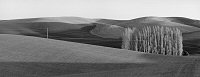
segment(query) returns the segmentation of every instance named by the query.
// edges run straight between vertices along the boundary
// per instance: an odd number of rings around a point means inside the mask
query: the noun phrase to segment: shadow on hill
[[[175,19],[171,21],[173,22],[182,23],[183,24],[192,26],[200,28],[200,21],[199,20],[195,20],[187,18],[181,17],[168,17],[173,19]]]
[[[74,24],[59,22],[34,22],[28,21],[30,22],[10,22],[12,23],[6,22],[2,22],[0,25],[0,34],[14,34],[21,35],[32,36],[46,38],[47,36],[47,29],[48,27],[49,37],[50,39],[54,39],[59,40],[68,41],[82,43],[96,45],[109,47],[120,48],[121,46],[121,40],[117,39],[110,39],[104,38],[91,34],[90,31],[96,27],[94,24],[95,23],[85,24]]]
[[[62,26],[57,26],[63,30],[58,29],[54,30],[52,30],[52,27],[54,28],[54,26],[51,26],[49,28],[49,39],[53,39],[67,41],[81,43],[89,44],[94,45],[96,45],[110,47],[117,48],[121,48],[121,40],[119,39],[114,39],[104,38],[91,34],[90,31],[96,27],[95,25],[91,24],[90,25],[88,24],[84,26],[83,25],[85,24],[78,24],[83,26],[78,28],[76,27],[72,29],[66,28],[69,30],[64,30]],[[35,26],[34,25],[27,27],[34,31],[39,33],[39,35],[37,34],[38,35],[30,34],[24,34],[22,35],[33,36],[45,38],[47,37],[46,32],[45,28],[46,29],[49,25],[45,26],[41,26],[45,24],[46,23],[39,23],[35,23],[34,22]],[[75,25],[67,24],[71,26],[77,26]],[[67,26],[66,23],[65,26]],[[28,24],[30,24],[29,22]]]
[[[183,42],[184,46],[184,50],[186,51],[191,55],[199,55],[200,53],[200,44],[198,43],[200,43],[199,39],[195,39],[197,40],[187,40]]]

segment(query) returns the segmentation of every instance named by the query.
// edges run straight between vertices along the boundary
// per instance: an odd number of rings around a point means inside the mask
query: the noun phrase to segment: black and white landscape
[[[154,77],[168,76],[167,77],[175,76],[179,77],[180,76],[187,77],[195,75],[199,75],[200,70],[197,68],[200,68],[200,58],[198,57],[200,53],[200,44],[197,42],[200,42],[200,21],[186,18],[176,17],[145,17],[129,20],[120,20],[98,19],[91,19],[76,17],[49,17],[45,18],[20,19],[14,20],[4,20],[0,22],[0,42],[1,56],[0,58],[1,62],[0,64],[1,76],[12,77],[47,77],[51,76],[60,77],[114,77],[136,76],[147,77],[151,76]],[[146,25],[169,26],[178,27],[183,33],[183,47],[189,54],[189,56],[171,56],[152,54],[134,51],[129,50],[121,49],[121,34],[124,28],[131,27],[140,27]],[[48,40],[47,37],[47,28],[48,30]]]
[[[91,18],[68,16],[57,16],[37,17],[5,19],[0,20],[0,77],[200,77],[200,20],[191,18],[186,16],[185,17],[175,16],[164,17],[158,16],[145,16],[127,19]],[[4,18],[3,14],[8,16],[10,14],[0,13]],[[7,1],[1,1],[5,3]],[[0,7],[6,7],[5,5]],[[145,40],[145,42],[139,42]]]

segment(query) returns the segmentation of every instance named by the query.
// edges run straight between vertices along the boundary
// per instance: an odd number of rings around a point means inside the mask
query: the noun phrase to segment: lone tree
[[[122,47],[123,49],[127,49],[137,51],[149,53],[161,54],[166,55],[173,55],[182,56],[183,50],[182,38],[182,34],[180,30],[177,28],[172,27],[156,26],[145,26],[147,27],[140,28],[136,30],[135,28],[131,29],[132,28],[126,28],[123,34],[122,39]]]

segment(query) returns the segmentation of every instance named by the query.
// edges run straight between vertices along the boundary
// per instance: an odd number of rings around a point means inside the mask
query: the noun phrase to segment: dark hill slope
[[[167,18],[171,19],[172,22],[182,23],[183,24],[192,26],[200,28],[200,21],[198,20],[192,19],[181,17],[169,17]]]

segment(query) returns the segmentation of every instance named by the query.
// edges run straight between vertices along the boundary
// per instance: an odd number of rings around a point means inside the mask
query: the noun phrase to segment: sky
[[[166,17],[185,17],[195,19],[199,19],[200,21],[200,0],[0,0],[0,20],[20,19],[25,18],[47,17],[51,17],[72,16],[90,18],[98,18],[117,19],[122,20],[138,18],[139,17],[151,16]]]

